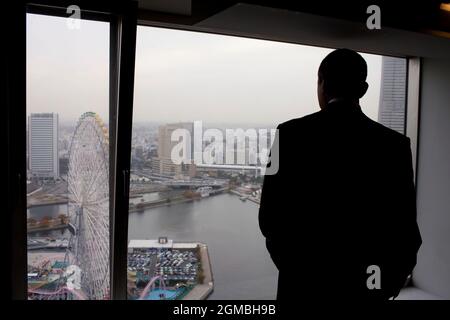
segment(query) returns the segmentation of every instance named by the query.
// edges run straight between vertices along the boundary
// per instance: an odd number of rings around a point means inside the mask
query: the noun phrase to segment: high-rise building
[[[382,68],[380,94],[379,110],[378,121],[382,124],[401,133],[405,133],[405,114],[406,92],[406,60],[401,58],[389,57],[382,56]]]
[[[153,160],[153,166],[154,170],[159,168],[159,173],[166,175],[175,175],[183,173],[183,167],[179,164],[174,163],[171,158],[172,148],[180,142],[177,141],[172,141],[172,134],[175,130],[180,129],[185,129],[189,133],[191,140],[186,142],[188,142],[185,149],[187,154],[187,159],[191,159],[191,161],[187,161],[188,167],[191,165],[193,157],[193,122],[188,122],[184,123],[176,123],[163,125],[159,127],[158,132],[158,157]]]
[[[58,114],[54,113],[32,113],[28,119],[28,139],[29,169],[32,177],[53,178],[55,179],[59,177],[59,169],[58,136]]]
[[[172,148],[179,142],[175,141],[171,141],[172,134],[175,130],[179,129],[183,129],[187,130],[190,134],[192,138],[190,142],[187,146],[187,153],[192,156],[193,147],[192,149],[193,141],[193,122],[187,122],[185,123],[181,122],[179,123],[175,123],[163,125],[158,128],[158,156],[162,158],[170,158],[171,156]]]

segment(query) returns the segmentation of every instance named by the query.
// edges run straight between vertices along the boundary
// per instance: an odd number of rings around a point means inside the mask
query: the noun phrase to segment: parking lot
[[[131,253],[128,254],[128,270],[131,272],[136,272],[137,277],[137,281],[144,281],[156,275],[161,275],[164,280],[182,282],[196,282],[198,273],[199,266],[195,251],[191,250],[184,250],[156,248],[143,248],[141,249],[136,249]]]

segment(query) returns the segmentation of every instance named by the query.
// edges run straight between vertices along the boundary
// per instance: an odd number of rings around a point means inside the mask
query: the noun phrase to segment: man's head
[[[352,50],[346,49],[337,49],[326,56],[321,63],[318,72],[318,96],[320,107],[324,108],[330,100],[335,98],[351,100],[357,102],[366,93],[368,86],[366,81],[367,73],[367,66],[366,62],[360,54]]]

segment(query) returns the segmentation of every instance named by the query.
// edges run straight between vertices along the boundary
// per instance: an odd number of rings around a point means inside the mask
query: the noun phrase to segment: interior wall
[[[423,239],[423,243],[418,256],[418,263],[413,274],[414,284],[418,288],[446,299],[450,299],[450,89],[450,59],[441,59],[425,58],[422,62],[420,129],[419,134],[419,151],[417,173],[417,193],[418,221]]]

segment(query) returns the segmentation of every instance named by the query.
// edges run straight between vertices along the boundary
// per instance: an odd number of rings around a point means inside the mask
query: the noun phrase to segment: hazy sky
[[[317,70],[321,60],[332,50],[328,49],[269,41],[148,27],[138,27],[137,40],[134,110],[134,120],[171,122],[201,120],[205,122],[274,124],[319,110],[316,93]],[[82,20],[80,29],[70,30],[66,24],[66,19],[28,14],[27,23],[27,98],[28,112],[58,112],[61,120],[75,121],[84,111],[97,111],[106,122],[108,117],[109,57],[109,24]],[[361,102],[364,113],[377,120],[381,70],[381,56],[363,54],[369,66],[368,80],[369,90]]]

